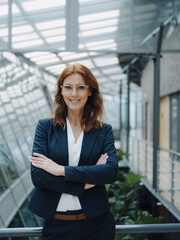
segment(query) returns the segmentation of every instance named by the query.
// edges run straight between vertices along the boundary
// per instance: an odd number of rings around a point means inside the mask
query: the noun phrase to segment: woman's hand
[[[109,156],[108,157],[107,153],[103,154],[102,154],[100,158],[98,160],[96,164],[96,165],[105,164],[106,164],[107,160]]]
[[[45,171],[55,176],[65,176],[65,173],[64,166],[62,166],[56,163],[42,154],[36,153],[34,153],[32,154],[38,157],[34,157],[32,156],[28,157],[30,162],[31,162],[33,166],[44,170]]]
[[[95,187],[95,185],[86,183],[84,188],[85,190]]]

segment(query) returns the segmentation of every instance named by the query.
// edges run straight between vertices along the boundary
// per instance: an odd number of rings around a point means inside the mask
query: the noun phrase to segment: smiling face
[[[88,99],[88,98],[91,94],[91,93],[83,78],[80,74],[76,73],[71,75],[66,78],[65,79],[62,86],[62,90],[61,92],[68,109],[68,111],[82,112],[85,105]]]

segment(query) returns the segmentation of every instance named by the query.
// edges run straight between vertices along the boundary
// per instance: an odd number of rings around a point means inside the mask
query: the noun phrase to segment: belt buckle
[[[75,215],[76,220],[79,220],[79,215]]]

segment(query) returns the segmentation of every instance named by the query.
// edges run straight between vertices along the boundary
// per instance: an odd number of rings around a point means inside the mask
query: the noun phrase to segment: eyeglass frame
[[[77,88],[78,87],[82,86],[85,87],[89,88],[89,85],[85,85],[81,84],[76,86],[73,86],[69,84],[65,85],[60,85],[61,89],[63,89],[63,87],[67,86],[72,87],[72,91],[71,94],[73,91],[75,87],[76,89],[76,90],[80,95],[80,93]],[[67,89],[65,91],[69,92],[67,90]],[[85,90],[86,90],[86,89],[85,88]]]

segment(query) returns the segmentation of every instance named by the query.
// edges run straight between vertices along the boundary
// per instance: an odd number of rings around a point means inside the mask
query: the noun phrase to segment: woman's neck
[[[69,121],[71,124],[72,125],[78,127],[76,126],[81,126],[82,114],[83,113],[77,112],[78,113],[69,111],[68,112],[67,116]]]

